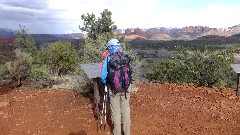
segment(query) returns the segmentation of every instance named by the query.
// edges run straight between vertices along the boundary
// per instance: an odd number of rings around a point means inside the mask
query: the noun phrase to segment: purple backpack
[[[109,56],[110,58],[108,65],[108,72],[107,81],[110,86],[110,87],[114,94],[116,94],[120,92],[125,92],[125,97],[129,86],[132,82],[132,71],[130,65],[130,60],[129,56],[123,53],[119,52],[115,52]]]

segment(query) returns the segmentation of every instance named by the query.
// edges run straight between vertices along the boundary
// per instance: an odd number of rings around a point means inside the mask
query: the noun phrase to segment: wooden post
[[[236,95],[239,96],[240,94],[239,90],[240,88],[240,73],[237,73],[237,86]]]
[[[80,65],[84,71],[87,75],[87,76],[89,79],[93,79],[94,96],[94,114],[96,119],[100,119],[99,110],[100,105],[99,88],[99,83],[101,74],[99,68],[101,64],[102,63],[91,63],[87,64],[80,64]]]
[[[99,86],[98,81],[99,83],[99,78],[93,78],[94,92],[94,98],[95,112],[95,116],[98,120],[100,116],[99,115],[99,107],[100,103],[99,94]]]
[[[240,64],[230,64],[230,65],[232,68],[237,74],[237,85],[236,92],[236,96],[239,96],[240,94]]]

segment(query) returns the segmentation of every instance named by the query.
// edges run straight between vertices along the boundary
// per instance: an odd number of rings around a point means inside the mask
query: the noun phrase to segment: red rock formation
[[[0,45],[14,45],[15,46],[16,45],[16,41],[12,39],[3,37],[0,36]]]
[[[127,36],[132,34],[131,29],[127,28],[125,31],[125,33]]]

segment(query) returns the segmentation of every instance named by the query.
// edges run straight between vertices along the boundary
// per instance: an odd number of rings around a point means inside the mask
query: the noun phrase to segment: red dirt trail
[[[136,85],[140,88],[137,93],[133,93],[131,99],[131,118],[132,122],[131,131],[131,135],[217,135],[240,135],[240,102],[239,97],[235,96],[235,91],[232,89],[215,89],[204,87],[200,87],[190,84],[171,84],[167,83],[161,84],[154,83],[150,84],[140,83]],[[85,95],[80,95],[72,90],[64,89],[25,90],[15,89],[11,90],[6,87],[0,87],[0,135],[99,135],[110,134],[110,119],[108,119],[107,131],[103,132],[99,131],[100,121],[94,120],[92,99]]]

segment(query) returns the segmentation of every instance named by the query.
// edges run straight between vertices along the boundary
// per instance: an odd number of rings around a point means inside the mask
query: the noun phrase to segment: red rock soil
[[[132,122],[131,131],[131,135],[217,135],[240,135],[240,102],[239,97],[235,96],[235,91],[232,89],[215,89],[197,86],[189,84],[150,84],[138,83],[139,91],[131,96],[131,118]],[[99,130],[100,121],[94,120],[92,100],[88,95],[80,95],[71,90],[63,89],[26,90],[15,89],[11,90],[7,87],[2,87],[0,97],[0,135],[87,135],[97,135],[110,134],[110,122],[108,122],[107,129],[105,132]]]

